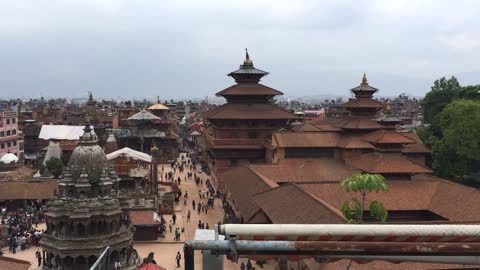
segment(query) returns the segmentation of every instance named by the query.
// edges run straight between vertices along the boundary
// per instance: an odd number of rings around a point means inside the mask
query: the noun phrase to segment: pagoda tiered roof
[[[204,114],[204,117],[211,119],[293,119],[297,117],[286,110],[272,104],[266,103],[252,104],[228,103],[215,108],[211,110]]]
[[[401,133],[395,131],[379,130],[374,132],[370,133],[363,137],[364,140],[371,143],[380,144],[406,144],[415,143],[415,140],[412,139],[406,136]]]
[[[249,95],[274,96],[279,95],[283,95],[283,93],[282,92],[261,84],[255,83],[243,83],[241,84],[236,84],[229,87],[217,93],[216,92],[216,96],[230,96]]]
[[[373,152],[371,153],[365,154],[355,158],[347,159],[346,161],[347,165],[361,170],[368,173],[389,174],[407,174],[428,173],[433,172],[428,168],[404,156],[399,153],[391,153],[385,154],[377,152]]]

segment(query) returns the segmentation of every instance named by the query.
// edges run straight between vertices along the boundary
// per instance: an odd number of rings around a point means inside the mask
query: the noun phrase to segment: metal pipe
[[[297,237],[304,236],[308,237],[315,236],[362,236],[379,237],[400,236],[411,237],[415,236],[424,237],[430,236],[449,237],[480,237],[480,225],[405,225],[351,224],[227,224],[221,225],[220,232],[228,238],[247,239],[256,235],[268,237],[269,236],[292,236]]]
[[[418,242],[413,244],[406,242],[345,242],[327,241],[323,242],[317,241],[266,241],[231,240],[227,241],[186,241],[184,246],[197,250],[213,250],[221,254],[225,254],[233,249],[240,254],[249,254],[282,255],[286,254],[307,255],[311,255],[326,254],[331,255],[335,254],[352,255],[363,255],[370,253],[377,255],[389,254],[390,255],[414,255],[419,254],[452,255],[465,254],[480,255],[480,243],[454,243]]]
[[[354,255],[356,256],[348,255],[323,255],[319,256],[316,256],[316,262],[323,262],[323,258],[326,261],[333,259],[350,259],[355,260],[376,261],[374,260],[393,262],[409,262],[430,263],[453,264],[476,265],[480,264],[480,256],[433,256],[429,255],[423,256],[388,256],[380,255],[382,256],[370,255]]]

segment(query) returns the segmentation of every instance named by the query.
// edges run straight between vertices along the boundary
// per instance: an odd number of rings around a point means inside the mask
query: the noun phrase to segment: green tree
[[[61,174],[63,170],[63,161],[57,158],[53,157],[46,162],[46,167],[49,172],[56,178],[58,179]]]
[[[363,216],[365,209],[367,195],[372,192],[388,192],[389,188],[385,181],[383,176],[379,174],[356,174],[344,179],[340,182],[340,186],[344,188],[348,192],[353,192],[359,194],[359,198],[354,198],[345,202],[342,206],[342,212],[345,218],[351,223],[359,224],[363,222]],[[388,217],[388,212],[380,201],[372,201],[369,206],[370,215],[381,222],[385,222]]]
[[[452,76],[449,80],[443,77],[435,81],[433,86],[431,87],[431,91],[427,93],[421,104],[423,109],[424,122],[428,123],[432,123],[434,117],[442,111],[444,107],[448,104],[454,99],[456,94],[461,88],[460,84],[456,78]]]
[[[350,223],[357,224],[363,223],[363,217],[367,195],[372,192],[378,193],[379,191],[388,192],[389,188],[383,176],[379,174],[356,174],[344,179],[340,182],[340,186],[344,188],[348,192],[354,192],[360,195],[360,198],[352,198],[351,200],[344,202],[341,209],[344,216]],[[386,221],[388,217],[388,212],[380,201],[372,201],[369,206],[370,215],[382,222]],[[351,259],[346,266],[346,270],[350,269],[352,261]]]
[[[434,144],[432,151],[434,174],[438,176],[461,182],[468,181],[475,181],[480,184],[480,100],[467,100],[461,99],[451,103],[435,118],[433,125],[439,129],[440,133],[440,137]]]

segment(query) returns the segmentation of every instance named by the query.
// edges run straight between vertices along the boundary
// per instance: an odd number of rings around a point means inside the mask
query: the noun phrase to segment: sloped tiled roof
[[[384,104],[376,100],[368,98],[355,98],[357,99],[353,99],[341,105],[342,107],[347,108],[383,108],[384,106]]]
[[[341,119],[341,120],[334,123],[333,125],[340,128],[345,129],[380,129],[381,125],[376,121],[372,119],[364,117],[349,117],[351,118]]]
[[[278,183],[289,183],[293,182],[297,183],[306,182],[317,182],[338,181],[351,175],[361,171],[353,169],[347,167],[342,160],[330,158],[320,158],[318,159],[290,159],[280,160],[279,164],[258,165],[254,164],[250,165],[252,170],[261,174]]]
[[[217,93],[216,92],[216,96],[223,96],[246,95],[255,95],[270,96],[283,95],[283,93],[282,92],[264,85],[260,84],[253,83],[251,84],[243,83],[241,84],[236,84],[229,87]]]
[[[430,153],[430,150],[426,147],[418,136],[415,132],[411,131],[412,132],[402,132],[403,135],[406,136],[415,141],[415,143],[408,144],[403,147],[402,149],[402,153]]]
[[[298,117],[295,115],[275,105],[271,104],[237,104],[227,103],[212,110],[203,115],[210,119],[293,119]]]
[[[374,132],[370,133],[363,137],[364,140],[368,142],[380,144],[407,144],[414,143],[416,142],[412,139],[406,136],[401,133],[394,131],[379,130]]]
[[[339,133],[331,132],[320,132],[316,133],[308,132],[277,132],[273,134],[273,140],[275,145],[279,147],[336,147],[340,137]]]
[[[0,256],[0,269],[11,270],[25,270],[29,269],[32,264],[31,262],[24,260],[17,259],[4,256]]]
[[[57,180],[50,180],[46,181],[39,182],[27,181],[16,181],[0,182],[0,200],[10,200],[45,199],[49,199],[54,193],[57,187]]]
[[[294,184],[290,184],[288,185],[283,185],[267,191],[259,193],[254,196],[254,201],[262,210],[274,224],[318,224],[327,223],[331,224],[340,223],[345,223],[346,221],[342,215],[340,210],[329,205],[321,199],[306,192],[298,186]]]
[[[387,173],[411,174],[418,173],[431,173],[431,170],[424,166],[415,162],[400,154],[395,153],[393,154],[369,153],[356,158],[348,159],[346,162],[348,165],[361,170],[368,173],[380,173],[378,174]]]
[[[149,210],[147,211],[130,211],[130,216],[133,224],[136,225],[160,225],[160,222],[156,221],[153,220],[153,211]]]
[[[369,143],[360,138],[360,136],[350,135],[345,135],[340,138],[340,139],[337,146],[341,148],[348,149],[373,149],[374,147]]]
[[[278,186],[276,183],[261,175],[256,173],[247,166],[238,166],[240,167],[235,167],[228,170],[222,174],[222,178],[232,197],[235,205],[239,209],[237,209],[244,218],[246,222],[255,215],[256,212],[260,209],[257,204],[253,200],[253,195],[255,194],[272,188]]]

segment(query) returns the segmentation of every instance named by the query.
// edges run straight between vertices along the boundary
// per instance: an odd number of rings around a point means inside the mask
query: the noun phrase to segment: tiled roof
[[[380,144],[407,144],[414,143],[416,142],[412,139],[406,136],[401,133],[394,131],[379,130],[374,132],[370,133],[363,137],[364,140],[368,142]]]
[[[449,264],[427,263],[401,262],[403,263],[392,263],[384,261],[375,261],[367,263],[360,263],[352,262],[350,268],[350,269],[355,270],[439,270],[468,269],[472,270],[476,268],[467,268],[463,265]],[[339,261],[327,263],[319,264],[316,262],[311,263],[316,268],[311,268],[309,269],[324,270],[332,270],[345,269],[349,262],[349,260],[339,260]]]
[[[309,194],[295,184],[291,184],[287,185],[283,185],[267,191],[259,193],[254,196],[254,200],[268,217],[274,224],[303,224],[344,223],[346,222],[339,210],[325,203],[323,200]]]
[[[350,135],[345,135],[340,138],[340,139],[337,146],[341,148],[348,149],[373,149],[374,147],[369,143],[360,138],[360,136]]]
[[[0,269],[11,270],[25,270],[29,269],[32,263],[28,261],[4,256],[0,256]]]
[[[293,119],[297,117],[291,113],[275,105],[271,104],[236,104],[228,103],[217,107],[211,111],[207,112],[204,116],[210,119]]]
[[[384,106],[384,104],[376,100],[368,98],[356,98],[358,99],[353,99],[343,104],[342,103],[342,107],[347,108],[383,108]]]
[[[390,190],[389,192],[369,193],[366,198],[368,204],[374,200],[382,202],[387,210],[394,211],[420,211],[427,210],[447,219],[443,222],[468,223],[480,224],[480,191],[452,182],[427,175],[421,174],[413,177],[414,180],[387,180]],[[343,219],[340,209],[344,202],[351,199],[353,194],[344,190],[338,183],[325,182],[296,184],[292,183],[280,186],[254,195],[254,200],[265,213],[273,223],[341,223]]]
[[[427,182],[403,180],[395,180],[389,181],[387,180],[390,190],[389,192],[369,193],[367,197],[367,206],[373,200],[377,200],[383,203],[387,210],[425,210],[429,208],[429,204],[431,199],[435,193],[438,183],[432,182],[431,181]],[[331,206],[337,209],[341,209],[342,204],[346,201],[351,199],[355,194],[347,192],[337,183],[312,183],[310,184],[299,184],[300,187],[307,192],[323,200]]]
[[[131,211],[130,214],[131,219],[133,224],[136,225],[150,225],[161,224],[157,221],[154,221],[153,218],[153,211]]]
[[[28,181],[16,181],[0,182],[0,200],[40,199],[49,199],[53,194],[57,187],[57,180],[49,180],[47,181],[38,182]]]
[[[361,170],[368,173],[377,173],[381,174],[386,173],[410,174],[419,173],[431,173],[431,170],[424,166],[415,162],[400,154],[396,153],[392,154],[370,153],[358,157],[347,160],[348,165]]]
[[[320,132],[323,130],[318,127],[314,125],[309,122],[305,122],[300,124],[299,124],[292,127],[292,131],[293,130],[297,132]]]
[[[426,147],[418,136],[415,132],[411,131],[412,132],[402,132],[403,135],[406,136],[415,141],[415,143],[408,144],[403,147],[402,152],[403,153],[430,153],[430,150]]]
[[[258,206],[253,200],[253,195],[255,194],[272,188],[278,186],[276,183],[263,176],[256,173],[247,166],[238,166],[230,169],[225,172],[221,176],[233,199],[238,211],[244,218],[245,222],[249,221],[260,208]]]
[[[259,165],[253,164],[249,166],[252,170],[261,174],[278,183],[286,183],[293,182],[297,183],[306,182],[315,182],[338,181],[351,175],[360,172],[360,171],[346,167],[342,160],[330,158],[320,158],[318,159],[290,159],[280,160],[279,164],[265,165]]]
[[[356,116],[344,119],[343,119],[333,124],[336,128],[337,127],[345,129],[380,129],[381,125],[376,121],[369,118],[363,117],[354,117]]]
[[[279,147],[336,147],[340,137],[338,133],[330,132],[321,132],[317,133],[305,132],[277,132],[273,134],[273,140],[275,145]]]
[[[250,84],[244,83],[240,84],[236,84],[229,87],[217,93],[216,92],[216,96],[221,96],[244,95],[264,95],[268,96],[283,95],[283,93],[282,92],[264,85],[260,84],[252,83]]]

